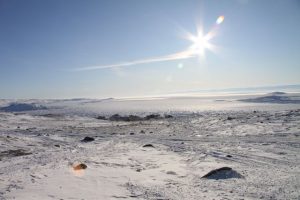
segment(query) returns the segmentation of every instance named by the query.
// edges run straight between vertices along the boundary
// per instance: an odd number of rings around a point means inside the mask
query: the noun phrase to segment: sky
[[[300,84],[300,0],[294,0],[142,0],[42,0],[0,0],[0,98],[96,98],[146,96],[167,94],[179,92],[214,89]],[[203,40],[208,33],[214,33],[208,42]],[[223,23],[215,23],[219,16],[224,16]],[[202,41],[198,44],[191,36]],[[200,37],[200,29],[204,34]]]

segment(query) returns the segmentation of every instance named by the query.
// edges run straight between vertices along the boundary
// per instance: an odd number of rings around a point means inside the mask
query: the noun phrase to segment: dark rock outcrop
[[[110,121],[128,121],[126,122],[133,121],[141,121],[143,118],[140,117],[135,115],[123,116],[122,116],[118,114],[115,114],[110,117],[109,118]]]
[[[104,116],[97,116],[96,119],[102,120],[106,120],[108,119]]]
[[[85,138],[80,141],[82,142],[91,142],[95,140],[94,138],[90,137],[86,136],[88,137],[85,137]]]
[[[161,119],[162,117],[158,114],[151,114],[144,117],[145,120],[157,119]]]
[[[12,157],[23,156],[32,154],[32,153],[27,151],[23,149],[17,149],[15,150],[9,150],[0,152],[0,158],[3,157]]]
[[[79,164],[75,166],[73,166],[74,171],[75,170],[80,170],[88,168],[87,167],[87,165],[82,163]]]
[[[145,148],[153,148],[155,147],[151,144],[146,144],[142,146]]]
[[[216,180],[221,179],[238,178],[243,178],[243,176],[231,168],[229,167],[223,167],[211,171],[202,177],[203,178],[210,179],[214,179]]]

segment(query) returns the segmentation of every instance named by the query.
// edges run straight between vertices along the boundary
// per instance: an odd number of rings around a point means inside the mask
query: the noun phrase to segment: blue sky
[[[79,0],[0,0],[0,98],[70,98],[81,97],[94,98],[156,95],[191,90],[251,87],[273,85],[300,84],[300,2],[296,0],[213,0],[206,1],[192,0],[165,0],[161,1],[145,0],[109,0],[105,1]],[[205,34],[216,27],[217,34],[210,42],[219,47],[217,53],[205,48],[205,56],[200,58],[196,57],[158,62],[145,63],[114,68],[87,70],[77,70],[92,66],[103,66],[160,57],[180,52],[188,48],[193,43],[185,38],[187,32],[197,35],[197,28],[202,25]],[[221,15],[225,16],[224,23],[216,25],[216,19]]]

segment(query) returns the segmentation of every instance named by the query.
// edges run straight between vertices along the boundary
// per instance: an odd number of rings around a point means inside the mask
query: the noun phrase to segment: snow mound
[[[28,111],[39,110],[43,110],[47,109],[47,107],[40,105],[35,104],[19,103],[12,103],[8,105],[8,106],[0,108],[0,111],[9,112],[17,112]]]

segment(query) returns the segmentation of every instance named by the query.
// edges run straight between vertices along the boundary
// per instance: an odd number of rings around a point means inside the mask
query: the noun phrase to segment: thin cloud
[[[146,59],[137,60],[129,62],[124,62],[115,64],[107,65],[94,66],[84,67],[74,69],[74,71],[89,71],[93,70],[106,69],[113,68],[130,66],[140,64],[145,64],[150,63],[167,61],[185,59],[189,58],[194,57],[194,56],[192,52],[188,50],[177,53],[165,56],[157,57]]]

